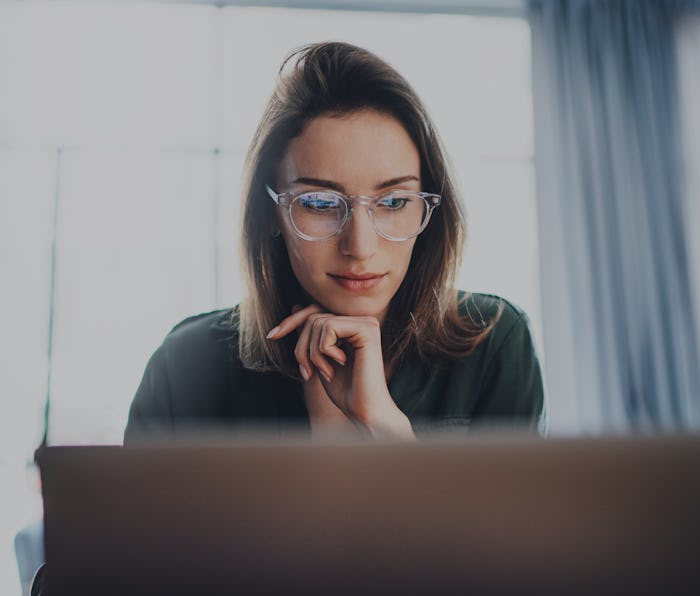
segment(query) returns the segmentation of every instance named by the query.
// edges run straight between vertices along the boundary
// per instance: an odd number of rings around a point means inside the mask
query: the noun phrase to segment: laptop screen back
[[[46,553],[52,594],[232,594],[453,594],[700,593],[700,438],[678,438],[544,441],[528,438],[426,441],[414,444],[359,444],[247,443],[122,447],[49,447],[39,453],[45,512]]]

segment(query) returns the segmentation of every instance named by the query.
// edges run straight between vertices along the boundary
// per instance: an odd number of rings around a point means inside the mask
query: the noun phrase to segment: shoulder
[[[458,309],[460,313],[478,327],[487,327],[492,321],[495,325],[487,337],[490,343],[501,344],[512,334],[520,330],[529,330],[529,319],[524,310],[512,302],[498,295],[485,293],[467,292],[459,290],[457,295]]]
[[[225,309],[221,309],[190,316],[176,324],[166,336],[163,342],[162,348],[169,353],[185,350],[190,352],[195,346],[200,350],[208,351],[226,346],[226,350],[237,343],[239,327],[238,307]]]
[[[203,335],[207,336],[214,335],[214,336],[233,333],[237,334],[238,330],[238,307],[221,309],[199,314],[188,317],[176,324],[167,335],[166,339],[177,341],[184,338]]]
[[[539,376],[539,361],[530,327],[530,321],[525,311],[507,299],[493,294],[473,293],[460,293],[460,310],[478,327],[486,328],[491,325],[490,331],[477,345],[471,356],[466,359],[479,369],[482,381],[486,381],[490,375],[500,376],[502,381],[508,378],[513,378],[515,385],[519,383],[517,379],[519,370],[525,374]]]

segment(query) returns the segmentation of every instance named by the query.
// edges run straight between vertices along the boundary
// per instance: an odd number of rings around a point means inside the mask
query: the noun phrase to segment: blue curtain
[[[529,3],[529,18],[532,30],[536,168],[537,172],[545,353],[552,430],[585,432],[700,429],[700,359],[693,310],[684,225],[681,142],[678,118],[674,28],[677,20],[690,3],[656,0],[534,0]]]

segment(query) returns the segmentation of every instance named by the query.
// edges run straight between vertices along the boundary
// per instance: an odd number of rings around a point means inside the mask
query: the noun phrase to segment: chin
[[[361,298],[350,298],[346,299],[333,301],[328,310],[342,316],[370,316],[380,319],[382,314],[386,312],[388,305],[383,303],[379,304],[374,300],[370,300]]]

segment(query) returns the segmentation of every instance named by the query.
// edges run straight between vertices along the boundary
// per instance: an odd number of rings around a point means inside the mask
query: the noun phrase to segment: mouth
[[[372,289],[378,286],[386,276],[386,273],[368,273],[356,274],[348,272],[349,273],[328,274],[329,277],[344,289],[354,291],[363,291]]]

